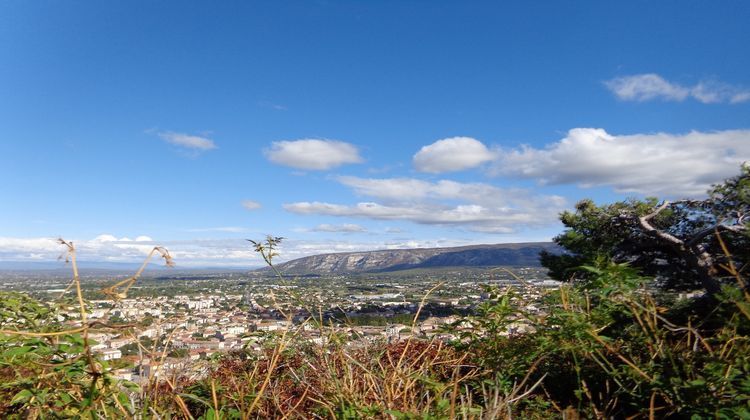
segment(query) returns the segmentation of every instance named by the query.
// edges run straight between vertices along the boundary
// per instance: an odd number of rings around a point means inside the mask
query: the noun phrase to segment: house
[[[109,350],[104,350],[99,353],[102,357],[102,360],[106,361],[109,360],[119,359],[123,356],[122,355],[121,351],[116,349],[107,349]]]

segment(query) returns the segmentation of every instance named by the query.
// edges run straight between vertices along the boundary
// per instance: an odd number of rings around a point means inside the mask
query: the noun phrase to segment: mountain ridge
[[[378,250],[318,254],[288,261],[277,265],[277,269],[286,274],[343,274],[373,272],[384,272],[420,268],[458,267],[507,266],[540,266],[539,253],[544,250],[551,252],[561,252],[561,248],[552,242],[523,242],[521,243],[486,244],[439,248],[388,249]]]

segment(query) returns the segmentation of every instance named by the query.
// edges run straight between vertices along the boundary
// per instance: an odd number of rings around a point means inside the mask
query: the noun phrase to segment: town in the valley
[[[414,336],[448,341],[456,339],[456,328],[471,328],[471,324],[461,321],[492,296],[492,290],[512,290],[527,311],[539,311],[540,299],[546,289],[557,287],[558,283],[547,278],[545,269],[534,267],[510,267],[506,268],[456,268],[342,275],[277,276],[268,271],[214,273],[210,272],[160,270],[137,280],[126,295],[115,299],[102,293],[106,287],[131,275],[123,272],[96,271],[81,276],[83,294],[88,299],[87,320],[93,326],[88,335],[92,350],[108,362],[117,377],[135,382],[180,376],[198,378],[206,372],[206,362],[228,352],[243,350],[260,354],[266,343],[283,334],[293,332],[299,341],[312,345],[322,345],[333,339],[340,340],[349,347],[379,340],[394,342]],[[72,326],[80,324],[80,315],[74,292],[65,288],[71,282],[69,273],[61,270],[5,272],[0,291],[23,291],[56,307],[64,303],[57,319]],[[508,327],[507,334],[524,331],[524,321],[520,319]]]

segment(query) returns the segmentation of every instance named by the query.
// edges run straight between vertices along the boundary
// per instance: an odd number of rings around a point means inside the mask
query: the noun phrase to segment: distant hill
[[[335,274],[394,271],[418,268],[457,267],[514,266],[540,266],[539,253],[543,250],[554,252],[561,252],[560,248],[552,242],[534,242],[530,243],[517,243],[463,246],[464,247],[403,249],[323,254],[305,257],[278,264],[277,269],[286,274]]]
[[[72,269],[70,264],[62,261],[0,261],[0,273],[9,272],[44,272],[70,274]],[[190,273],[201,272],[206,273],[246,271],[258,267],[208,266],[192,266],[184,267],[179,264],[175,267],[167,267],[160,261],[156,260],[152,260],[147,269],[144,275],[148,276],[155,272],[179,273],[184,272]],[[87,261],[78,261],[78,266],[82,271],[82,275],[91,274],[101,274],[105,273],[116,274],[132,274],[140,267],[142,263],[113,262],[101,261]]]

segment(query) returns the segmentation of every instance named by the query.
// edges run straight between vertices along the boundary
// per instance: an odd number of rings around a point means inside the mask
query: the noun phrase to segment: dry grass
[[[9,410],[15,400],[24,401],[27,408],[22,412],[25,418],[43,418],[54,413],[60,413],[64,416],[98,413],[107,417],[131,418],[135,414],[132,405],[109,376],[104,364],[93,353],[89,333],[93,330],[126,332],[133,326],[129,324],[112,325],[98,320],[89,320],[87,305],[83,295],[75,245],[71,242],[60,238],[58,242],[65,248],[62,258],[71,265],[73,278],[56,301],[61,305],[69,291],[74,290],[79,318],[71,325],[52,324],[39,326],[45,331],[10,329],[0,329],[0,337],[11,345],[10,351],[14,350],[30,357],[25,360],[26,365],[7,364],[1,373],[5,378],[3,391],[15,393],[13,400],[0,404],[1,411]],[[103,292],[115,302],[126,297],[129,289],[139,278],[154,255],[158,254],[171,266],[172,260],[168,250],[156,246],[148,255],[142,265],[133,276],[104,289]],[[59,404],[57,392],[62,394],[63,401],[67,399],[78,402],[80,407],[74,408]],[[33,375],[33,391],[29,390],[27,376]],[[66,348],[80,349],[74,352],[60,350]],[[32,396],[26,399],[24,392]]]
[[[391,344],[382,339],[372,342],[360,340],[348,343],[338,337],[335,329],[324,325],[322,317],[307,319],[317,327],[324,344],[312,344],[303,336],[303,324],[271,336],[261,354],[246,351],[236,352],[220,359],[208,378],[198,381],[179,381],[155,388],[169,391],[174,397],[163,409],[167,412],[181,412],[187,418],[201,414],[209,418],[382,418],[419,417],[484,419],[509,417],[514,405],[528,396],[540,385],[545,376],[531,384],[530,377],[535,368],[508,393],[502,393],[497,386],[487,383],[477,387],[479,380],[490,377],[487,369],[476,364],[470,352],[460,352],[438,340],[411,338]],[[286,284],[284,277],[272,264],[280,238],[269,237],[265,242],[251,242],[276,274],[281,284]],[[320,313],[320,307],[316,308],[289,289],[283,289],[285,301],[292,301],[310,313]],[[412,321],[412,331],[429,295],[443,284],[437,284],[423,296]],[[292,314],[284,311],[276,302],[276,296],[272,296],[276,310],[283,314],[291,326]]]

